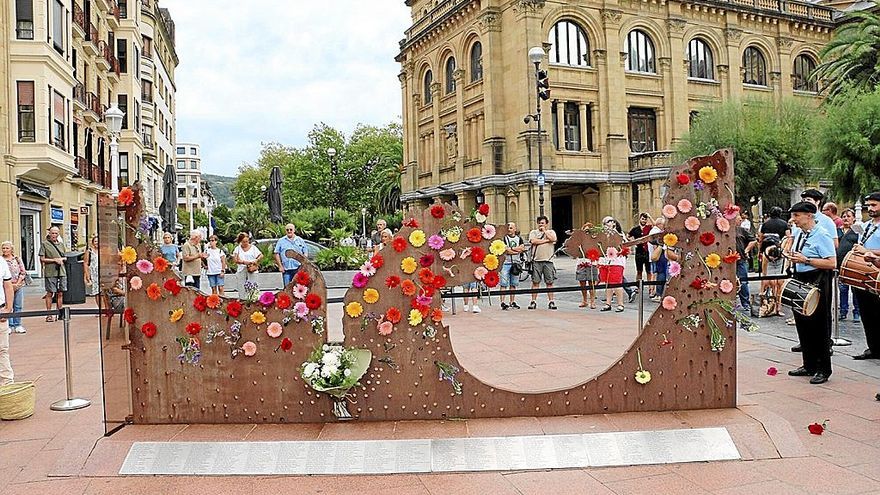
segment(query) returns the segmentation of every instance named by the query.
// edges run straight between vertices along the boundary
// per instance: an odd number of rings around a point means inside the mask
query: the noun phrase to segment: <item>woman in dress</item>
[[[23,308],[24,291],[23,289],[26,284],[27,273],[23,263],[14,253],[14,247],[11,241],[4,241],[0,246],[2,250],[2,256],[7,263],[12,277],[12,282],[14,290],[14,297],[12,305],[13,312],[20,312]],[[25,329],[21,324],[21,318],[9,318],[8,322],[11,333],[26,333]]]
[[[242,232],[237,236],[236,241],[237,245],[233,252],[233,259],[237,266],[237,271],[242,285],[247,281],[255,282],[259,269],[259,265],[263,255],[256,245],[251,244],[249,235]]]
[[[95,297],[96,307],[100,307],[100,288],[98,246],[98,236],[93,236],[87,249],[84,254],[84,264],[86,268],[84,271],[84,280],[86,287],[86,295]]]

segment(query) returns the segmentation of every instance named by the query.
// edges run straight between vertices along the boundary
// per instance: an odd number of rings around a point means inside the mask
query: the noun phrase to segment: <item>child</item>
[[[217,246],[218,238],[215,234],[209,237],[209,246],[205,249],[207,265],[206,273],[208,277],[212,293],[223,295],[224,289],[224,284],[225,272],[227,268],[226,260],[226,256],[223,250]]]
[[[595,284],[599,279],[599,272],[597,266],[599,258],[599,254],[597,250],[591,249],[584,257],[577,260],[576,279],[581,286],[582,302],[579,306],[583,308],[589,305],[590,309],[596,309],[595,294]],[[589,304],[588,302],[588,292],[589,294]],[[586,288],[589,283],[589,289]]]
[[[600,280],[609,285],[622,284],[624,268],[626,264],[626,259],[617,248],[611,247],[606,248],[606,255],[599,260],[600,267],[599,270]],[[612,307],[611,303],[612,295],[616,295],[618,303],[615,311],[620,312],[624,311],[623,300],[623,287],[612,288],[606,288],[606,304],[600,311],[610,311]]]

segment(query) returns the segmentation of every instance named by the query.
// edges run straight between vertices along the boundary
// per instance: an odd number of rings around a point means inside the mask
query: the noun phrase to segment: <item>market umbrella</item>
[[[276,166],[272,168],[269,181],[270,183],[267,193],[267,197],[270,213],[271,220],[276,223],[283,223],[281,190],[282,180],[280,168]]]
[[[160,206],[160,214],[162,219],[163,227],[165,232],[176,233],[177,229],[177,182],[175,170],[171,164],[166,166],[163,178],[163,200]]]

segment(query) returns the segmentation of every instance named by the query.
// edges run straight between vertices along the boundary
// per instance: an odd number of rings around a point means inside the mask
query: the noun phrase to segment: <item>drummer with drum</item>
[[[803,366],[788,372],[789,376],[811,376],[810,384],[821,384],[827,382],[832,372],[831,365],[831,330],[830,319],[832,287],[832,274],[837,265],[834,241],[830,233],[818,226],[815,216],[818,210],[817,205],[809,201],[802,201],[791,207],[792,221],[799,227],[790,251],[784,254],[791,261],[793,269],[792,279],[788,281],[783,289],[783,302],[791,305],[794,313],[797,331],[802,349]]]
[[[880,317],[880,301],[877,272],[873,272],[868,283],[861,286],[854,285],[854,295],[858,302],[860,310],[868,348],[861,354],[853,357],[855,360],[880,359],[880,333],[877,322]],[[880,190],[864,197],[863,202],[867,210],[870,219],[862,225],[862,232],[858,243],[853,248],[853,256],[861,255],[866,263],[872,264],[876,268],[877,262],[874,260],[880,260],[880,216]]]

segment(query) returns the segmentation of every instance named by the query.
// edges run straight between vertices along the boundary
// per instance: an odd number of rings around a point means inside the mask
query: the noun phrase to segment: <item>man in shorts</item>
[[[555,250],[555,245],[557,238],[555,231],[549,228],[549,218],[543,215],[536,218],[537,228],[531,231],[528,237],[531,248],[532,270],[531,269],[532,289],[538,289],[542,280],[548,289],[553,287],[553,283],[557,277],[556,270],[552,260]],[[548,309],[557,310],[553,292],[548,292]],[[537,293],[532,293],[529,309],[536,309]]]
[[[51,310],[53,299],[56,303],[57,310],[61,311],[63,302],[63,293],[67,291],[67,276],[65,267],[64,246],[59,240],[59,229],[56,225],[49,229],[47,237],[41,245],[38,255],[43,266],[43,274],[46,293],[44,297],[47,310]],[[45,318],[47,322],[55,321],[55,317],[50,315]]]
[[[635,245],[636,281],[642,280],[644,271],[647,281],[652,281],[654,277],[653,270],[649,255],[647,242],[643,242]],[[653,227],[653,221],[647,212],[642,212],[639,216],[638,224],[631,229],[629,233],[630,240],[640,238],[648,235]]]
[[[512,289],[516,289],[520,283],[519,274],[512,274],[511,270],[515,263],[521,268],[522,264],[519,264],[520,256],[526,249],[526,245],[517,232],[517,228],[515,223],[511,222],[507,224],[507,233],[502,239],[505,244],[505,259],[500,274],[500,282],[501,290]],[[509,305],[505,300],[505,295],[501,294],[501,309],[506,310],[509,308],[519,309],[520,307],[515,300],[515,295],[511,294],[509,297]]]

